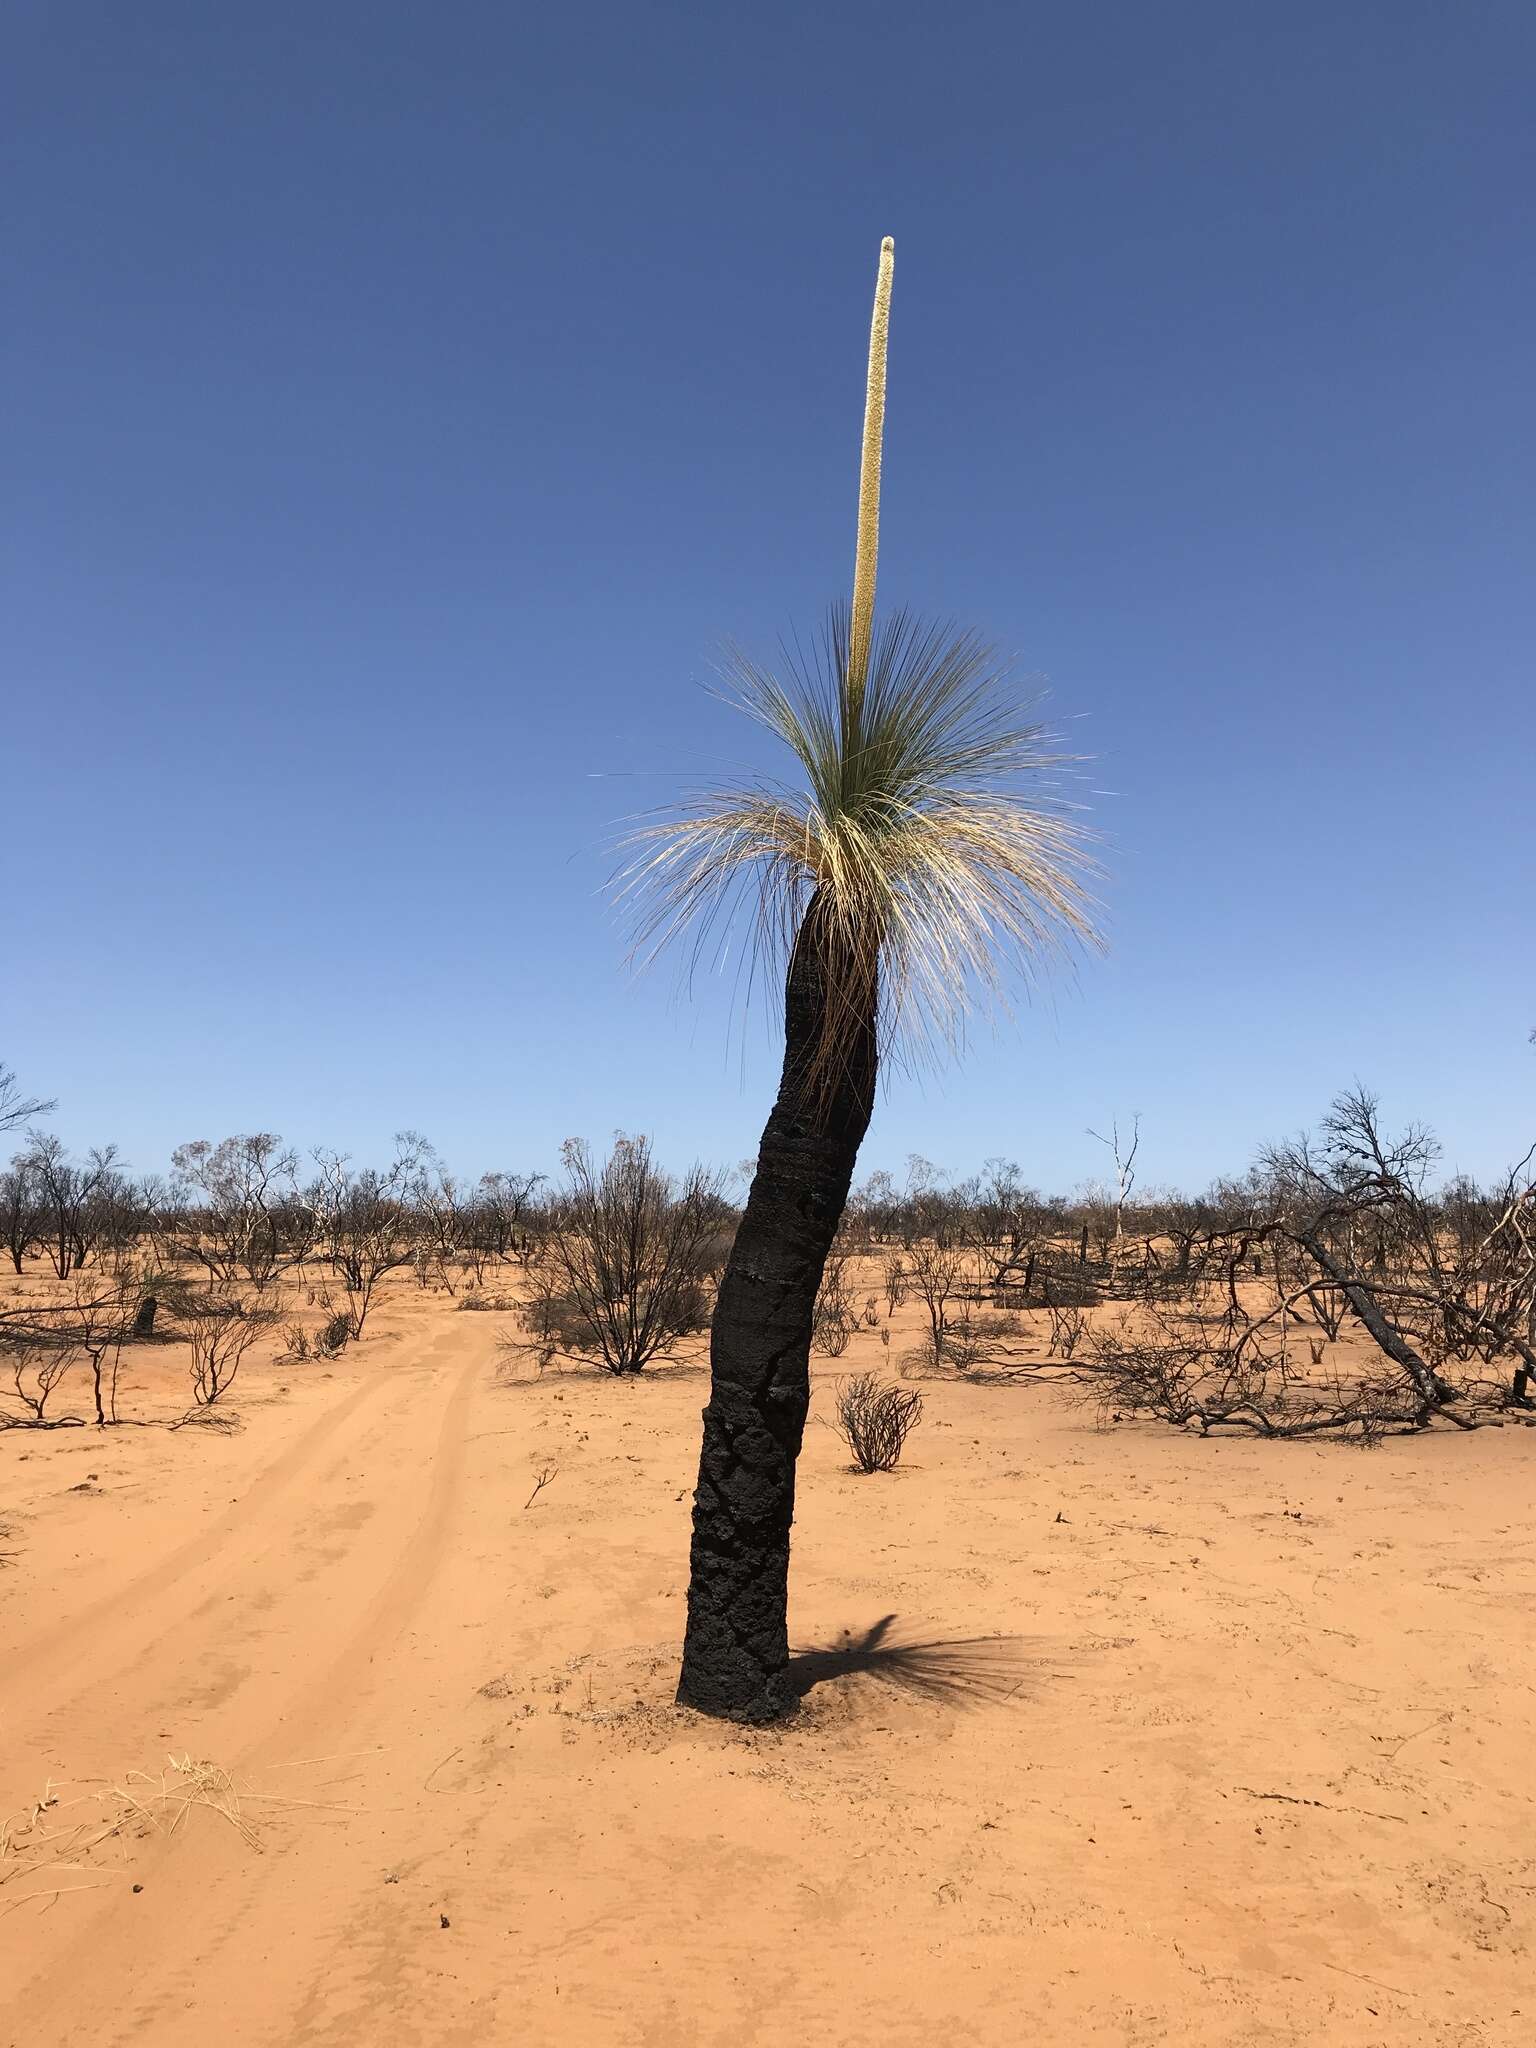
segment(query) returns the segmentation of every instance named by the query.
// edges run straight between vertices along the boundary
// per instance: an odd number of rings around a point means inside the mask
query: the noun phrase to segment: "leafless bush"
[[[533,1268],[534,1293],[522,1316],[544,1365],[559,1351],[592,1360],[616,1375],[637,1374],[652,1360],[708,1326],[713,1284],[728,1241],[723,1177],[696,1167],[679,1184],[654,1163],[648,1139],[619,1136],[607,1161],[599,1168],[586,1144],[572,1140],[562,1149],[567,1179],[549,1203]]]
[[[972,1372],[988,1361],[993,1354],[993,1349],[983,1328],[973,1319],[965,1319],[950,1326],[941,1342],[941,1358],[943,1363],[962,1373]]]
[[[901,1458],[907,1438],[922,1416],[922,1394],[883,1383],[874,1374],[862,1374],[844,1381],[837,1392],[836,1426],[847,1444],[857,1469],[867,1474],[892,1471]]]
[[[902,1378],[941,1376],[970,1373],[989,1356],[988,1348],[979,1338],[973,1325],[955,1324],[946,1329],[936,1343],[930,1330],[924,1334],[919,1343],[904,1350],[897,1361]]]
[[[1008,1358],[1007,1342],[1022,1333],[1020,1319],[1010,1312],[988,1313],[969,1310],[948,1324],[937,1340],[931,1330],[921,1345],[902,1354],[901,1369],[907,1377],[916,1372],[969,1374],[995,1365]]]
[[[930,1238],[920,1240],[911,1246],[907,1254],[907,1272],[913,1289],[923,1303],[929,1319],[931,1348],[936,1361],[940,1358],[949,1327],[951,1307],[961,1286],[966,1260],[964,1249],[958,1244]]]
[[[96,1424],[104,1426],[117,1422],[116,1395],[119,1355],[133,1319],[137,1289],[90,1283],[77,1275],[71,1282],[69,1299],[0,1313],[0,1376],[9,1382],[9,1391],[0,1391],[0,1401],[13,1401],[20,1414],[0,1410],[0,1426],[54,1427],[81,1424],[82,1417],[50,1416],[48,1405],[73,1366],[84,1358],[90,1367]]]
[[[962,1212],[958,1224],[959,1235],[972,1249],[976,1262],[979,1287],[995,1297],[1032,1283],[1032,1269],[1038,1257],[1040,1241],[1054,1219],[1050,1210],[1037,1191],[1025,1185],[1017,1164],[997,1156],[984,1162],[981,1172],[963,1185],[959,1192]]]
[[[0,1374],[8,1385],[0,1389],[0,1401],[15,1403],[17,1413],[0,1407],[0,1428],[26,1427],[43,1429],[82,1425],[80,1416],[50,1417],[48,1405],[80,1355],[76,1346],[49,1333],[0,1334]]]
[[[847,1276],[847,1254],[834,1252],[826,1261],[813,1312],[812,1346],[817,1352],[838,1358],[845,1352],[858,1323],[858,1314]]]
[[[1337,1341],[1346,1313],[1346,1302],[1342,1291],[1334,1286],[1319,1284],[1309,1288],[1305,1297],[1319,1326],[1324,1332],[1327,1342]]]
[[[516,1310],[520,1305],[516,1298],[504,1293],[488,1293],[473,1289],[457,1301],[458,1310],[473,1312],[491,1312]]]
[[[137,1284],[114,1296],[93,1297],[88,1287],[76,1279],[69,1335],[83,1353],[90,1367],[96,1424],[103,1427],[117,1423],[117,1391],[122,1346],[137,1318],[142,1296]]]
[[[907,1298],[907,1274],[904,1262],[899,1253],[893,1253],[884,1260],[882,1272],[884,1295],[888,1316],[893,1315],[903,1306]]]
[[[1048,1311],[1050,1326],[1048,1353],[1051,1357],[1071,1361],[1079,1349],[1088,1330],[1087,1318],[1081,1305],[1071,1304],[1060,1306],[1051,1306]]]
[[[252,1344],[272,1319],[271,1314],[250,1306],[238,1296],[214,1294],[197,1297],[182,1310],[182,1319],[192,1350],[191,1376],[194,1402],[197,1407],[211,1406],[227,1392]]]
[[[360,1339],[379,1283],[387,1273],[410,1263],[421,1240],[421,1222],[410,1204],[430,1149],[415,1132],[397,1133],[395,1155],[388,1169],[353,1170],[345,1156],[323,1151],[314,1155],[321,1173],[305,1197],[315,1218],[319,1252],[333,1266],[347,1290],[350,1335]]]

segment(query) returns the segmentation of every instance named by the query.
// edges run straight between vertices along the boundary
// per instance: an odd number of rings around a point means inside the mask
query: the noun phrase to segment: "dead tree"
[[[908,1250],[905,1262],[905,1275],[914,1293],[921,1299],[928,1317],[931,1361],[935,1368],[943,1363],[951,1325],[951,1310],[965,1271],[965,1251],[947,1228],[936,1235],[917,1240]]]
[[[24,1096],[14,1073],[0,1062],[0,1134],[20,1129],[51,1113],[57,1105],[55,1100]]]
[[[1123,1140],[1116,1120],[1112,1122],[1111,1135],[1107,1138],[1091,1129],[1086,1133],[1111,1151],[1115,1170],[1114,1222],[1114,1257],[1117,1264],[1123,1247],[1125,1209],[1136,1179],[1135,1162],[1139,1146],[1140,1111],[1133,1115],[1129,1135]]]
[[[525,1246],[531,1249],[528,1227],[537,1191],[547,1178],[543,1174],[500,1171],[483,1175],[475,1190],[475,1212],[480,1224],[476,1242],[500,1262],[522,1254]]]
[[[116,1165],[117,1147],[94,1148],[80,1166],[70,1161],[62,1141],[52,1134],[32,1133],[29,1148],[15,1164],[34,1179],[42,1209],[44,1238],[56,1276],[62,1280],[85,1266],[114,1212],[124,1199],[124,1183]]]
[[[200,1139],[178,1147],[172,1155],[174,1172],[164,1222],[167,1256],[201,1266],[214,1284],[228,1289],[245,1283],[263,1292],[279,1274],[302,1263],[311,1246],[310,1215],[297,1199],[297,1154],[272,1132],[230,1136],[215,1144]]]
[[[1017,1165],[1000,1157],[986,1160],[979,1174],[961,1188],[960,1231],[973,1250],[978,1269],[978,1287],[995,1295],[1009,1287],[1031,1288],[1039,1245],[1050,1215],[1038,1192],[1025,1185]]]
[[[859,1313],[849,1277],[849,1252],[835,1243],[828,1256],[814,1306],[812,1325],[812,1348],[819,1353],[835,1357],[842,1356],[859,1324]]]
[[[1516,1366],[1506,1399],[1526,1404],[1536,1364],[1536,1147],[1491,1191],[1459,1184],[1435,1197],[1428,1178],[1438,1151],[1432,1136],[1418,1126],[1388,1139],[1374,1098],[1357,1089],[1335,1100],[1318,1133],[1266,1151],[1258,1174],[1229,1201],[1224,1219],[1189,1245],[1190,1305],[1177,1316],[1147,1298],[1139,1321],[1096,1336],[1076,1372],[1111,1412],[1146,1412],[1203,1429],[1233,1427],[1278,1436],[1425,1428],[1438,1419],[1473,1428],[1472,1400],[1489,1398],[1489,1385],[1455,1377],[1453,1365],[1511,1357]],[[1315,1377],[1323,1347],[1315,1347],[1310,1380],[1291,1370],[1286,1325],[1306,1304],[1331,1337],[1345,1315],[1356,1320],[1380,1351],[1384,1368],[1349,1385]],[[1275,1295],[1270,1306],[1251,1310],[1238,1295],[1239,1277],[1268,1275]]]
[[[7,1171],[0,1175],[0,1241],[11,1260],[15,1274],[22,1275],[24,1259],[42,1244],[46,1213],[41,1185],[33,1163],[22,1153]]]
[[[360,1338],[381,1279],[412,1260],[419,1242],[419,1220],[411,1208],[410,1193],[423,1165],[422,1141],[409,1132],[397,1135],[395,1156],[388,1168],[353,1170],[345,1156],[321,1150],[314,1155],[321,1174],[308,1192],[307,1204],[315,1219],[319,1252],[340,1275],[346,1289],[353,1336]]]

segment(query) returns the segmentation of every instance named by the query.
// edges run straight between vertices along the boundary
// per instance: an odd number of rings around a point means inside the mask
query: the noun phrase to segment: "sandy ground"
[[[42,1824],[62,1828],[121,1812],[112,1785],[146,1794],[174,1754],[212,1760],[234,1775],[254,1840],[201,1804],[170,1835],[129,1827],[67,1867],[0,1885],[0,2042],[5,2048],[534,2042],[669,2048],[1042,2043],[1498,2044],[1536,2039],[1532,1434],[1508,1429],[1351,1448],[1196,1441],[1148,1428],[1100,1433],[1058,1393],[938,1382],[899,1474],[856,1477],[831,1429],[812,1424],[804,1457],[793,1618],[807,1694],[795,1725],[751,1734],[693,1720],[671,1705],[702,1376],[688,1364],[633,1385],[577,1376],[508,1385],[496,1366],[504,1319],[402,1288],[391,1292],[367,1341],[333,1365],[251,1365],[237,1390],[239,1435],[137,1428],[0,1434],[0,1815],[55,1794]],[[138,1351],[121,1400],[130,1416],[167,1400],[162,1357]],[[841,1362],[819,1368],[818,1416],[837,1372],[884,1360],[865,1334]]]

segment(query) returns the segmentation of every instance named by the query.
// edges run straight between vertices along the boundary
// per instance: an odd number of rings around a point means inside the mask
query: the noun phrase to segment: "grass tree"
[[[734,699],[790,752],[794,778],[717,790],[643,832],[625,884],[638,900],[642,955],[686,933],[697,948],[742,912],[750,919],[761,952],[786,970],[783,1074],[712,1320],[711,1378],[694,1509],[688,1615],[678,1699],[709,1714],[755,1724],[786,1716],[796,1704],[787,1633],[788,1572],[797,1462],[809,1401],[808,1359],[817,1294],[887,1058],[957,1042],[968,1010],[1056,943],[1091,936],[1082,830],[1053,788],[1059,754],[1021,711],[1007,674],[978,636],[874,612],[893,243],[881,247],[871,335],[852,604],[836,608],[811,657],[796,656],[781,676],[733,656],[728,677]]]

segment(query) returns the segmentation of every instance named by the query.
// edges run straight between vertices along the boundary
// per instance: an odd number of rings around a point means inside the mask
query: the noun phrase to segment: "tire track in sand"
[[[136,1611],[178,1585],[193,1570],[268,1512],[273,1495],[283,1491],[352,1416],[393,1382],[375,1374],[323,1411],[296,1441],[258,1473],[249,1488],[223,1513],[146,1569],[113,1586],[23,1646],[10,1663],[6,1676],[8,1690],[44,1689],[56,1684],[59,1669],[87,1655],[94,1661],[102,1654],[91,1636],[99,1624],[128,1607]]]
[[[99,1691],[104,1682],[162,1654],[165,1638],[182,1633],[214,1594],[236,1599],[235,1582],[277,1552],[293,1553],[312,1504],[307,1489],[296,1495],[296,1482],[314,1479],[323,1453],[344,1451],[360,1429],[387,1429],[393,1418],[416,1401],[440,1351],[458,1348],[454,1330],[436,1336],[417,1359],[376,1369],[317,1416],[290,1446],[267,1464],[225,1511],[143,1570],[107,1588],[88,1603],[19,1648],[0,1673],[0,1715],[11,1743],[20,1725],[43,1711],[53,1718],[83,1691]],[[293,1503],[287,1521],[274,1521],[285,1498]]]
[[[448,1526],[462,1480],[467,1444],[466,1417],[484,1360],[473,1356],[460,1370],[445,1408],[430,1462],[430,1483],[421,1514],[388,1574],[344,1644],[320,1674],[289,1703],[264,1740],[242,1754],[241,1763],[254,1765],[262,1761],[262,1751],[279,1740],[288,1752],[296,1740],[309,1744],[352,1717],[371,1665],[403,1631],[406,1622],[424,1598],[446,1550]]]
[[[0,2043],[25,2040],[31,2048],[74,2040],[203,2043],[207,2027],[191,2018],[228,1974],[233,2006],[220,1997],[221,2039],[240,2042],[238,1981],[250,1962],[222,1952],[247,1944],[256,1924],[287,1900],[282,1861],[231,1851],[223,1830],[208,1828],[136,1848],[133,1874],[156,1899],[153,1914],[126,1907],[115,1884],[90,1909],[68,1922],[48,1914],[37,1924],[30,1983],[11,2011],[25,2014],[21,2033],[0,2031]],[[288,1759],[344,1731],[390,1683],[391,1651],[402,1642],[446,1556],[465,1465],[469,1410],[488,1359],[479,1343],[454,1372],[413,1372],[414,1395],[377,1418],[397,1438],[389,1472],[421,1478],[398,1514],[371,1525],[371,1594],[344,1615],[318,1663],[291,1656],[285,1676],[291,1681],[274,1708],[253,1714],[254,1698],[233,1699],[219,1762],[238,1769]],[[192,1619],[176,1651],[172,1683],[195,1672],[208,1653],[207,1632]],[[243,1534],[260,1515],[223,1518],[223,1534]],[[281,1637],[282,1630],[266,1616],[257,1619],[254,1634]],[[379,1544],[380,1534],[404,1528],[400,1542]],[[341,1405],[349,1415],[360,1405],[354,1397]],[[399,1455],[400,1432],[414,1448]]]

